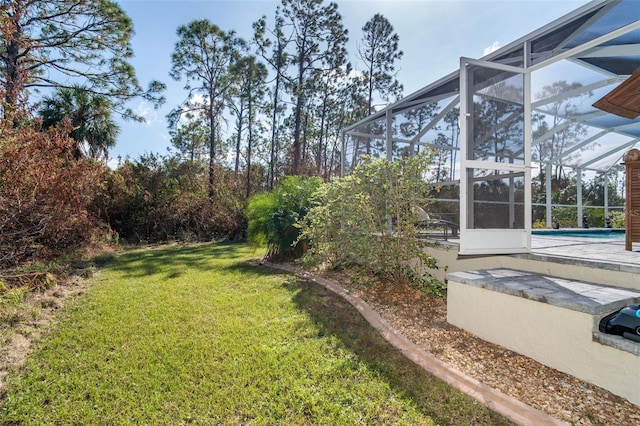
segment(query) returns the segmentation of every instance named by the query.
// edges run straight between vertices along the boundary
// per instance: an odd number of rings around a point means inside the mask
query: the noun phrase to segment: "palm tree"
[[[108,160],[108,148],[115,146],[120,129],[111,116],[112,103],[108,98],[92,93],[82,86],[75,86],[68,88],[60,88],[51,96],[44,97],[39,112],[45,128],[54,126],[68,119],[72,127],[69,136],[76,141],[76,145],[74,154],[76,158],[87,158]]]

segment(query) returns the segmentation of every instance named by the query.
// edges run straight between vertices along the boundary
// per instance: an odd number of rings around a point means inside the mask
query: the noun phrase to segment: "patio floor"
[[[531,242],[532,246],[531,255],[577,261],[594,262],[600,264],[607,269],[606,266],[617,265],[618,269],[621,265],[625,269],[632,270],[637,269],[640,274],[640,243],[635,243],[632,251],[625,251],[625,239],[611,239],[542,235],[532,235]]]

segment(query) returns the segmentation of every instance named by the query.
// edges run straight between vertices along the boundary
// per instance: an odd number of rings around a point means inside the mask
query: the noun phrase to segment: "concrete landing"
[[[640,304],[640,291],[631,289],[603,285],[567,279],[529,272],[507,269],[490,269],[468,272],[456,272],[447,275],[447,279],[470,285],[525,298],[593,315],[603,315],[633,304]]]

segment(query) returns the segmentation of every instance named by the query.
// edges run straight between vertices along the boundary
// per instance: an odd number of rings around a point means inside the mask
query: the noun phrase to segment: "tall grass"
[[[505,423],[503,419],[412,364],[387,344],[348,303],[317,285],[258,266],[255,257],[260,254],[242,245],[217,245],[208,244],[141,250],[119,255],[98,274],[90,291],[65,308],[39,348],[31,354],[23,371],[11,376],[0,414],[0,422],[12,424],[473,424]]]

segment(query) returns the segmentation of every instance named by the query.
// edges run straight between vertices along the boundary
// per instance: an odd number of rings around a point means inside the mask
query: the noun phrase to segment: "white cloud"
[[[355,69],[352,69],[349,74],[348,76],[353,79],[357,78],[361,78],[364,74],[360,71]]]
[[[191,106],[196,105],[201,105],[205,103],[205,99],[203,95],[199,93],[197,93],[194,95],[188,100],[187,105]]]
[[[500,43],[498,41],[494,41],[491,45],[485,48],[484,51],[483,56],[485,56],[497,50],[501,47]]]
[[[182,111],[180,115],[180,120],[183,120],[187,122],[192,120],[196,117],[203,116],[204,113],[198,109],[205,105],[205,97],[201,94],[196,94],[186,100],[186,101],[181,107]]]
[[[148,102],[142,101],[135,107],[134,113],[144,119],[144,123],[150,126],[158,121],[158,115],[156,110]]]
[[[107,162],[107,166],[112,170],[116,170],[118,167],[120,163],[120,159],[118,158],[109,158]]]

